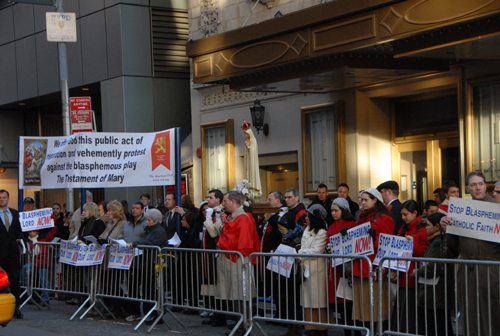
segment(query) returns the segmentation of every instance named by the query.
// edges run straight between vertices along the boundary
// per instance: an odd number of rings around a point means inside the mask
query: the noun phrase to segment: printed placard
[[[108,268],[112,269],[116,269],[129,270],[135,255],[136,255],[135,249],[132,247],[127,247],[112,245],[109,249]]]
[[[19,217],[22,231],[25,232],[43,229],[50,228],[54,227],[54,221],[52,217],[52,208],[44,208],[36,210],[20,212]]]
[[[79,133],[64,137],[20,137],[19,178],[19,189],[40,188],[44,189],[67,188],[98,188],[171,185],[175,185],[175,128],[155,133]]]
[[[344,236],[339,233],[334,235],[329,238],[329,245],[331,250],[331,254],[335,256],[356,255],[362,256],[365,255],[370,255],[374,253],[373,241],[372,238],[368,232],[372,226],[368,222],[347,230],[347,235]],[[352,260],[348,258],[332,258],[332,266],[334,267],[350,261]]]
[[[68,264],[74,266],[91,266],[98,265],[102,264],[104,257],[106,249],[106,245],[92,244],[87,245],[83,244],[79,244],[73,241],[61,240],[60,247],[60,253],[59,262],[61,263]]]
[[[413,254],[413,240],[403,237],[385,234],[381,233],[379,236],[379,244],[377,254],[372,265],[379,266],[381,259],[389,257],[394,258],[410,258]],[[384,260],[382,267],[402,272],[407,272],[411,262],[404,260]]]
[[[287,278],[289,278],[293,267],[295,258],[290,256],[272,256],[269,260],[266,268]],[[277,254],[296,254],[296,250],[292,247],[282,244],[280,244],[277,248],[274,253]]]
[[[500,243],[500,203],[496,203],[472,200],[468,200],[451,197],[449,207],[448,214],[453,220],[452,224],[446,227],[446,233],[488,241]]]

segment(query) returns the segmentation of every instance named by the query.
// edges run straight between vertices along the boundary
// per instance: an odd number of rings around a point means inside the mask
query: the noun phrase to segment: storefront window
[[[233,156],[234,138],[233,134],[234,124],[232,118],[230,120],[218,123],[203,125],[201,129],[202,133],[202,152],[203,190],[206,192],[211,189],[219,189],[224,192],[228,191],[232,188],[234,172],[234,163]]]
[[[335,110],[335,105],[331,105],[316,109],[303,111],[303,151],[304,187],[306,194],[315,192],[318,184],[323,183],[327,185],[329,190],[335,190],[338,183],[337,172],[338,125]]]
[[[474,140],[473,169],[482,171],[488,182],[500,180],[500,167],[498,160],[500,153],[500,83],[496,84],[482,85],[474,88],[473,94],[474,108],[473,112],[474,118],[474,130],[473,128]]]

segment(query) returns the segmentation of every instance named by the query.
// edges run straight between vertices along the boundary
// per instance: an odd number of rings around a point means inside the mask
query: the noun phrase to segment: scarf
[[[34,247],[32,253],[35,256],[39,254],[40,254],[40,246],[35,244],[38,243],[38,235],[34,236],[36,237],[28,237],[28,239],[32,242]]]

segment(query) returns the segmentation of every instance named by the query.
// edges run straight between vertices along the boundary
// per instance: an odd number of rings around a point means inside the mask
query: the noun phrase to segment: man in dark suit
[[[15,317],[19,318],[23,318],[23,314],[19,311],[20,299],[19,297],[21,292],[20,287],[20,260],[19,249],[17,240],[23,238],[23,234],[21,228],[18,211],[8,207],[9,197],[9,191],[0,188],[0,265],[7,273],[10,283],[10,290],[16,299],[16,306]]]
[[[395,229],[394,234],[397,235],[401,226],[404,224],[401,214],[401,203],[398,198],[399,192],[399,186],[397,182],[392,180],[390,180],[380,184],[377,189],[381,194],[388,211],[393,219],[395,224],[394,229]]]
[[[178,207],[175,199],[175,195],[172,193],[167,193],[164,204],[168,211],[167,212],[162,223],[163,228],[167,231],[167,239],[170,240],[176,233],[180,236],[181,229],[180,222],[181,218],[185,211],[182,208]]]

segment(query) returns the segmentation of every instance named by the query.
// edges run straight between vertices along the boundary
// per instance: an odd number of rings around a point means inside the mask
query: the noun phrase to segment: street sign
[[[70,100],[71,127],[71,134],[82,132],[93,132],[93,112],[91,106],[91,97],[71,97]]]
[[[76,17],[75,13],[67,13],[51,12],[47,12],[46,15],[47,39],[48,42],[77,42],[76,21]]]

